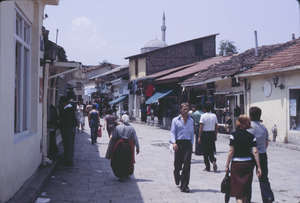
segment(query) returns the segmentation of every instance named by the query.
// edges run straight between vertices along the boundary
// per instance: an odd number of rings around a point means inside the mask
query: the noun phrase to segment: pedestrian
[[[119,181],[122,182],[127,179],[133,174],[134,170],[134,165],[135,161],[134,154],[134,145],[136,148],[136,154],[139,154],[140,148],[138,140],[135,129],[129,124],[129,116],[125,113],[121,118],[121,123],[115,128],[110,141],[108,149],[107,148],[106,158],[111,159],[111,165],[114,175],[119,178]]]
[[[246,197],[249,196],[253,174],[253,170],[254,166],[251,157],[251,149],[257,165],[257,175],[259,179],[261,176],[261,169],[260,165],[259,158],[255,136],[247,131],[251,126],[250,118],[245,115],[240,115],[236,122],[236,131],[231,134],[230,139],[230,146],[229,150],[225,169],[226,173],[229,171],[229,165],[231,162],[231,179],[230,186],[231,184],[230,197],[236,197],[236,202],[246,202]]]
[[[76,106],[76,111],[77,127],[77,132],[80,132],[80,125],[81,127],[81,132],[83,132],[85,124],[84,111],[84,105],[82,104],[82,100],[78,100],[78,102]]]
[[[91,143],[93,144],[97,142],[97,135],[99,127],[99,126],[102,127],[100,123],[100,121],[99,112],[95,109],[98,107],[94,104],[92,105],[92,109],[89,113],[88,116],[89,126],[91,130]]]
[[[107,108],[105,119],[103,130],[105,130],[105,126],[106,127],[108,134],[109,137],[113,136],[112,135],[112,133],[115,127],[116,117],[112,114],[113,112],[111,108],[109,108],[108,110]]]
[[[182,103],[180,110],[180,115],[174,118],[173,117],[171,128],[171,138],[170,142],[172,143],[174,152],[174,176],[176,185],[182,184],[180,186],[181,192],[186,192],[187,194],[190,190],[188,186],[190,178],[191,158],[194,139],[194,126],[193,119],[188,115],[189,111],[189,103]]]
[[[213,165],[213,170],[216,171],[217,169],[216,159],[214,156],[215,145],[215,141],[217,140],[218,127],[218,123],[217,118],[215,114],[211,112],[213,110],[213,106],[211,102],[207,101],[205,104],[204,109],[205,114],[202,114],[199,123],[200,123],[199,130],[198,141],[203,147],[203,154],[205,166],[204,171],[210,172],[210,161]]]
[[[260,108],[258,107],[252,107],[249,109],[249,113],[251,122],[251,127],[248,131],[253,134],[256,138],[257,147],[259,155],[262,176],[259,179],[260,188],[261,190],[262,202],[265,203],[273,202],[275,200],[274,195],[272,191],[268,177],[268,165],[267,150],[269,139],[268,130],[261,123],[261,116],[262,112]],[[251,200],[251,193],[248,199],[249,203]]]
[[[202,143],[201,145],[198,141],[199,132],[200,120],[202,114],[204,114],[204,112],[203,112],[200,104],[196,105],[194,106],[196,107],[192,107],[192,111],[193,111],[192,117],[194,121],[194,126],[195,142],[195,155],[203,155],[203,150]]]
[[[64,150],[63,165],[66,166],[72,167],[73,166],[74,146],[77,122],[75,114],[75,110],[72,106],[67,97],[63,96],[61,96],[59,101],[60,105],[59,120],[59,128],[61,133]]]

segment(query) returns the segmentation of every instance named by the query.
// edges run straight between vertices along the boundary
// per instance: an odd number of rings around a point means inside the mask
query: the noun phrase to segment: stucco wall
[[[145,77],[146,75],[146,58],[141,58],[137,59],[138,61],[138,76],[136,76],[135,71],[135,59],[133,59],[129,60],[129,72],[130,80],[132,80],[138,78]]]
[[[24,183],[36,170],[41,163],[42,159],[40,145],[42,134],[42,103],[39,103],[38,97],[39,93],[39,77],[42,77],[42,67],[39,66],[39,60],[41,56],[39,49],[39,44],[41,32],[42,21],[41,17],[44,9],[40,3],[35,1],[5,1],[0,3],[0,39],[1,43],[0,52],[0,111],[2,112],[0,126],[1,131],[0,136],[0,161],[1,165],[0,176],[0,202],[4,202],[14,195],[17,191]],[[31,60],[30,69],[31,67],[30,102],[31,106],[30,113],[30,132],[22,137],[14,135],[14,103],[15,69],[15,45],[14,40],[15,16],[14,18],[15,5],[20,9],[22,13],[32,25],[31,34]]]
[[[299,78],[300,72],[296,72],[276,73],[279,78],[279,84],[283,83],[286,87],[283,89],[278,88],[280,87],[275,88],[272,78],[275,76],[275,74],[273,74],[250,78],[248,79],[251,84],[250,95],[249,94],[250,105],[248,105],[248,109],[252,106],[259,106],[262,110],[262,116],[263,124],[265,125],[269,132],[270,139],[272,139],[272,134],[271,129],[276,123],[278,134],[276,141],[283,142],[288,141],[296,144],[300,144],[300,132],[294,131],[293,132],[288,130],[289,112],[289,104],[288,95],[289,88],[294,87],[300,87],[300,82]],[[269,96],[265,96],[263,87],[265,81],[268,81],[272,84],[271,89],[271,93]]]

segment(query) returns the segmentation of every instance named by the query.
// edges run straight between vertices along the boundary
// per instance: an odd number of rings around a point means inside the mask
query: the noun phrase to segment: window
[[[300,131],[300,89],[290,89],[289,92],[289,108],[290,124],[289,129],[292,130]]]
[[[15,33],[14,37],[15,41],[15,85],[14,118],[14,133],[20,133],[24,132],[29,131],[30,107],[30,52],[31,48],[30,46],[31,32],[31,28],[30,24],[21,13],[16,8],[15,13]]]

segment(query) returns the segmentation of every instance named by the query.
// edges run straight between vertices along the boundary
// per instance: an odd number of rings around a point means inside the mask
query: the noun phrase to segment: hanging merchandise
[[[146,89],[145,93],[147,97],[151,97],[153,95],[154,91],[154,86],[150,84],[149,84]]]

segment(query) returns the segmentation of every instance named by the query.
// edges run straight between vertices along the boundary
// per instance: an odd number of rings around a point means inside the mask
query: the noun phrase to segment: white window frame
[[[18,8],[15,8],[15,30],[14,35],[15,57],[15,78],[14,99],[14,134],[18,138],[22,138],[30,134],[30,121],[31,115],[30,110],[31,88],[30,89],[31,74],[31,24],[22,13]]]

